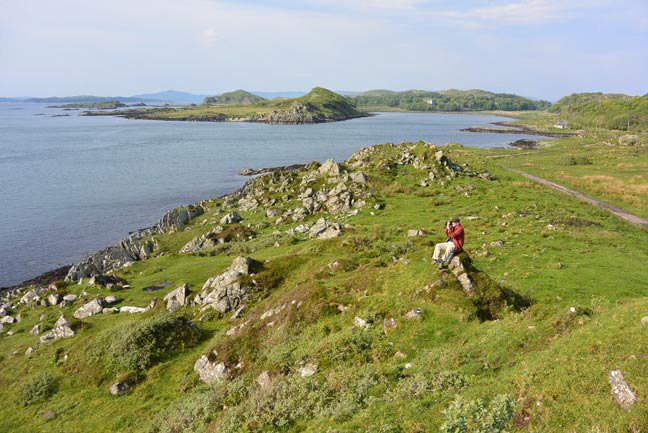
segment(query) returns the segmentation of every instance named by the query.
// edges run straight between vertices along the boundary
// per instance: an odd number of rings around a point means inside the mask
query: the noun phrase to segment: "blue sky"
[[[0,0],[0,96],[42,96],[84,94],[125,95],[171,89],[213,94],[238,88],[254,90],[307,90],[318,85],[337,90],[480,88],[554,100],[571,92],[596,91],[642,94],[648,93],[648,0],[476,0],[304,0],[297,2],[281,0],[259,1],[179,0],[114,0],[107,2],[80,0]]]

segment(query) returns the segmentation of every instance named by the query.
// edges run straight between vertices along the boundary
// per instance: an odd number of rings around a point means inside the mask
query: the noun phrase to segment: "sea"
[[[532,137],[521,135],[472,133],[459,130],[471,126],[488,126],[491,122],[509,119],[486,114],[424,113],[377,113],[371,117],[338,122],[309,125],[270,125],[266,124],[133,120],[116,117],[81,117],[82,110],[67,110],[34,103],[0,103],[0,287],[10,286],[55,268],[80,261],[85,255],[114,243],[132,231],[152,225],[169,209],[225,194],[241,186],[248,179],[237,174],[242,169],[278,166],[332,159],[342,161],[360,148],[380,143],[424,140],[436,144],[459,142],[465,146],[485,148],[504,147],[515,140]]]

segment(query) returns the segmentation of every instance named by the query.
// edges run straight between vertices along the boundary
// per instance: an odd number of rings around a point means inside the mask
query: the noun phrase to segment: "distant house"
[[[430,105],[434,105],[434,103],[435,103],[433,99],[427,99],[425,102]]]
[[[567,129],[568,127],[568,122],[560,120],[559,120],[554,123],[554,127],[560,129]]]

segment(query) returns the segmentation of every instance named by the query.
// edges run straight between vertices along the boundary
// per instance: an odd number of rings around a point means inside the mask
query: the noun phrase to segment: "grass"
[[[231,322],[228,315],[210,314],[201,319],[195,308],[184,308],[177,314],[193,319],[201,336],[190,344],[171,347],[143,365],[132,388],[121,398],[110,395],[107,387],[130,369],[108,367],[106,361],[94,362],[86,348],[109,348],[158,319],[159,311],[138,315],[97,315],[76,324],[77,336],[40,345],[28,331],[38,322],[51,327],[61,313],[68,319],[78,306],[21,308],[22,321],[12,327],[16,334],[0,336],[1,431],[88,431],[155,432],[187,431],[378,432],[433,432],[482,400],[485,409],[509,396],[515,401],[514,419],[506,427],[513,432],[640,432],[648,430],[648,418],[641,402],[648,389],[646,330],[639,322],[648,309],[645,282],[648,278],[648,234],[600,210],[535,184],[501,167],[503,159],[485,157],[505,153],[505,164],[530,170],[562,159],[566,153],[549,148],[522,156],[513,151],[486,151],[453,147],[445,149],[453,160],[479,172],[489,171],[497,180],[459,176],[441,186],[419,187],[422,171],[396,164],[365,169],[381,205],[338,220],[348,226],[342,237],[323,241],[273,232],[278,229],[262,209],[239,213],[253,227],[265,220],[269,226],[254,229],[253,240],[232,239],[227,249],[195,254],[177,253],[186,242],[214,228],[220,218],[221,199],[209,201],[206,212],[177,233],[160,235],[157,240],[162,256],[136,263],[119,273],[131,287],[114,293],[123,305],[144,306],[186,282],[194,294],[208,278],[223,271],[241,250],[263,264],[257,275],[262,290],[250,300],[244,318]],[[453,279],[435,269],[431,261],[433,243],[444,240],[440,228],[450,216],[461,216],[467,233],[466,251],[486,283],[529,300],[523,308],[499,307],[497,317],[481,317],[475,299],[467,298]],[[192,369],[195,360],[212,349],[227,363],[241,363],[228,382],[212,386],[201,385]],[[611,155],[597,153],[597,146],[586,146],[592,165],[564,166],[565,170],[590,170],[598,166],[599,173],[627,181],[634,167],[617,167],[631,149],[604,147]],[[620,368],[641,401],[626,413],[614,404],[606,378],[610,370]],[[26,388],[42,374],[56,379],[56,394],[24,406]],[[71,293],[108,294],[96,287],[77,284],[64,288]],[[263,391],[253,380],[263,371],[269,371],[273,390]],[[403,148],[384,146],[378,159],[387,161],[400,155]],[[317,364],[317,373],[309,378],[298,377],[296,370],[306,363]],[[553,147],[581,154],[581,147],[562,139]],[[232,326],[249,319],[251,323],[232,337],[224,335]],[[420,318],[407,320],[403,316],[415,307],[423,310]],[[357,316],[371,324],[366,331],[353,326]],[[434,154],[420,144],[411,152],[426,157]],[[427,236],[408,238],[407,229],[423,229]],[[263,312],[286,305],[275,316],[261,320]],[[156,291],[143,290],[166,281],[171,283]],[[48,422],[41,415],[49,409],[57,414]],[[394,319],[397,326],[384,330],[386,319]],[[29,345],[37,348],[29,358],[23,354]],[[322,215],[314,214],[304,221],[310,224]],[[289,208],[295,204],[289,199],[280,205]],[[502,247],[490,246],[501,239]]]

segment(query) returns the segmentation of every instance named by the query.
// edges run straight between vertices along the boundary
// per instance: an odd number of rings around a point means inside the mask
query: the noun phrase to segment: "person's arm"
[[[447,236],[451,238],[452,238],[453,234],[453,231],[451,226],[449,222],[447,222],[446,225],[445,229],[444,229]]]

